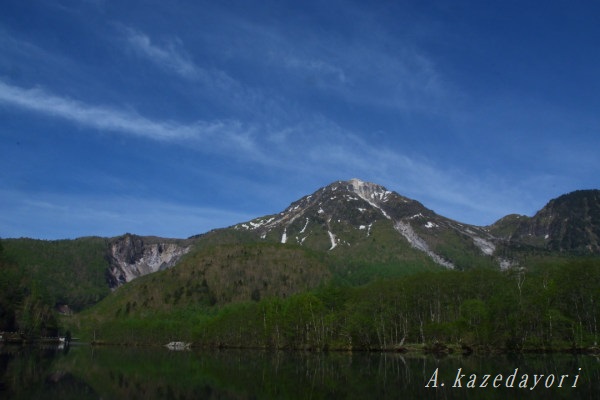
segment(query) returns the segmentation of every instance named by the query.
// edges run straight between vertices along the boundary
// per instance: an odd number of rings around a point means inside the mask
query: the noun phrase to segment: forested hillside
[[[27,277],[28,282],[35,282],[42,286],[51,300],[52,305],[64,304],[75,310],[80,310],[96,303],[110,292],[106,280],[106,272],[108,264],[105,257],[108,239],[95,237],[90,237],[71,240],[60,240],[54,241],[27,239],[2,239],[6,261],[19,266],[23,275]]]
[[[581,260],[562,258],[532,263],[529,271],[520,270],[502,271],[491,269],[475,269],[467,271],[445,271],[418,273],[399,278],[380,280],[358,287],[329,283],[312,290],[286,297],[276,296],[227,304],[221,307],[204,307],[198,304],[173,305],[167,309],[156,310],[132,306],[125,312],[114,309],[110,318],[106,308],[91,310],[75,320],[81,328],[102,343],[156,344],[172,340],[188,340],[198,346],[279,348],[320,350],[331,349],[364,350],[368,349],[403,350],[417,348],[434,351],[487,351],[594,350],[598,337],[597,321],[600,316],[600,266],[595,259]]]
[[[0,241],[0,332],[5,331],[13,332],[18,331],[28,336],[39,336],[54,335],[58,334],[59,326],[53,304],[53,299],[46,286],[41,281],[18,266],[6,253],[4,247]]]
[[[0,330],[20,331],[27,339],[69,331],[94,342],[159,344],[182,339],[200,346],[323,349],[375,349],[398,350],[417,345],[445,350],[445,344],[466,348],[503,350],[590,349],[596,347],[600,292],[600,264],[597,251],[600,204],[597,190],[572,192],[551,201],[533,217],[509,216],[488,227],[478,227],[454,221],[379,185],[355,179],[335,182],[297,201],[283,211],[185,239],[168,239],[127,234],[113,238],[91,237],[67,240],[4,239],[0,257]]]

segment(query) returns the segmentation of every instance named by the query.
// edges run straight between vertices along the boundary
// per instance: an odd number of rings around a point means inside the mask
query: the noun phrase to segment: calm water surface
[[[271,352],[250,350],[194,351],[175,352],[160,348],[93,347],[80,345],[69,349],[16,347],[0,347],[0,399],[416,399],[420,398],[471,399],[539,398],[550,399],[600,399],[600,359],[593,356],[555,355],[522,355],[482,357],[405,355],[386,353],[336,353]],[[480,388],[486,374],[490,374],[486,388]],[[498,388],[493,388],[493,381],[499,373],[503,376],[497,381]],[[474,377],[475,388],[466,388]],[[562,388],[558,387],[562,375],[569,375],[562,379]],[[527,384],[527,388],[518,388],[519,384]]]

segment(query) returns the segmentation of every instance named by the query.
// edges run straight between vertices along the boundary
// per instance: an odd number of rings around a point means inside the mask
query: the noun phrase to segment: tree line
[[[564,265],[546,265],[533,271],[514,269],[507,271],[484,269],[419,273],[402,278],[383,280],[360,287],[347,287],[330,284],[317,290],[296,295],[286,299],[270,298],[255,302],[229,305],[194,329],[194,343],[208,346],[313,349],[401,350],[408,344],[458,344],[468,349],[479,349],[511,351],[544,350],[589,350],[597,345],[600,293],[600,264],[597,259],[572,260]]]
[[[5,256],[3,247],[0,241],[0,331],[9,332],[19,332],[25,338],[45,336],[56,336],[59,330],[58,323],[53,307],[53,302],[44,284],[38,280],[28,275],[14,263]]]

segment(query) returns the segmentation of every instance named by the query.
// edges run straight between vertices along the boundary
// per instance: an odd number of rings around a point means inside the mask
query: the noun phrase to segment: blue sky
[[[183,238],[282,210],[292,201],[334,181],[356,178],[378,183],[418,201],[442,215],[471,224],[486,225],[509,213],[532,215],[550,199],[574,190],[600,188],[600,3],[593,1],[501,1],[132,1],[76,0],[38,1],[3,0],[0,25],[0,237],[69,238],[92,235],[115,236],[126,232]]]

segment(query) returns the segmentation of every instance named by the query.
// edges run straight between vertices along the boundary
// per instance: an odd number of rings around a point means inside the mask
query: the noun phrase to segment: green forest
[[[190,304],[156,312],[128,302],[126,312],[115,312],[107,319],[107,310],[92,309],[64,322],[71,328],[102,343],[137,344],[159,344],[174,340],[191,341],[196,346],[236,348],[264,348],[316,350],[378,350],[401,351],[416,349],[430,351],[596,351],[600,295],[600,266],[596,259],[567,259],[537,264],[527,271],[517,270],[474,269],[465,271],[445,271],[416,273],[403,277],[377,280],[362,286],[350,286],[334,279],[316,289],[285,298],[275,297],[216,306]]]
[[[385,266],[386,274],[376,273],[377,265],[348,264],[346,269],[340,259],[330,259],[298,248],[271,244],[256,244],[201,248],[191,253],[176,267],[139,278],[111,293],[105,282],[104,238],[86,238],[73,241],[6,241],[0,248],[0,331],[19,332],[26,338],[71,334],[87,342],[130,345],[162,345],[171,341],[192,342],[194,346],[221,348],[264,348],[268,349],[425,351],[446,352],[597,351],[600,292],[600,265],[598,257],[532,255],[523,259],[521,265],[504,270],[483,266],[462,270],[412,268]],[[70,313],[59,312],[62,304],[70,304]],[[75,266],[67,270],[60,265]]]
[[[71,310],[78,311],[94,305],[110,292],[106,284],[105,275],[106,263],[104,259],[106,240],[99,238],[82,238],[74,240],[50,241],[21,239],[0,241],[0,331],[21,332],[24,337],[55,336],[62,331],[58,318],[57,306],[68,304]]]

